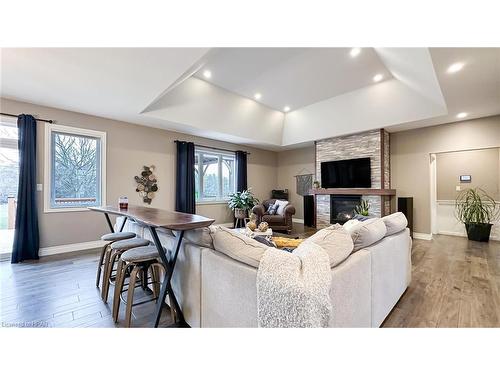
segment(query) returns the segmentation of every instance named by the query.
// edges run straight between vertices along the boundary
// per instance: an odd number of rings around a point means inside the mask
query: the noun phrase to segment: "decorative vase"
[[[235,208],[234,210],[234,214],[236,219],[245,219],[246,217],[246,210],[241,208]]]

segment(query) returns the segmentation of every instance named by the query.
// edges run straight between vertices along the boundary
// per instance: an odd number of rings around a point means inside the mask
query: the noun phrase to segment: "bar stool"
[[[146,246],[150,245],[150,241],[139,237],[134,237],[136,238],[127,239],[114,242],[110,245],[106,251],[104,263],[104,271],[102,287],[101,294],[102,299],[107,302],[110,284],[113,284],[113,280],[116,275],[113,275],[113,272],[115,264],[123,253],[128,250],[133,248]]]
[[[101,272],[103,268],[103,262],[105,257],[106,251],[110,245],[114,242],[127,239],[134,238],[137,234],[130,232],[116,232],[114,233],[109,233],[102,236],[101,239],[103,241],[107,241],[106,245],[104,245],[101,251],[100,255],[100,259],[98,263],[97,272],[96,283],[96,287],[99,287],[100,278],[101,276]]]
[[[149,246],[137,247],[127,251],[122,254],[118,263],[113,303],[113,319],[117,323],[119,314],[120,302],[126,303],[126,327],[130,327],[132,311],[132,307],[148,302],[155,301],[162,304],[162,301],[157,301],[160,290],[160,272],[165,272],[164,266],[158,259],[159,255],[156,246]],[[142,288],[146,289],[148,284],[153,286],[153,298],[148,300],[142,301],[134,304],[133,301],[136,281],[139,273],[140,273]],[[130,274],[128,288],[124,289],[125,285],[124,281],[128,270],[130,270]],[[148,282],[148,272],[151,271],[151,282]],[[127,297],[125,301],[122,296],[123,292],[127,292]]]

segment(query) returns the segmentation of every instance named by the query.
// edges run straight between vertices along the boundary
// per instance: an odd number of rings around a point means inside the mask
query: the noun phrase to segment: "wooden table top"
[[[210,226],[215,220],[198,215],[147,207],[129,205],[127,209],[121,209],[117,206],[88,207],[90,210],[105,213],[116,215],[125,216],[148,226],[165,228],[173,230],[187,230]]]

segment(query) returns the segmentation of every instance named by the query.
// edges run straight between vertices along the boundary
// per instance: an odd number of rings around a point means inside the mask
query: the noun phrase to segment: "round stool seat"
[[[159,257],[158,251],[156,247],[151,245],[151,246],[136,247],[127,251],[122,255],[121,260],[128,262],[135,262],[146,261],[155,259]]]
[[[114,233],[110,233],[106,234],[101,237],[101,240],[106,241],[116,241],[134,238],[136,234],[132,232],[116,232]]]
[[[117,251],[123,251],[138,247],[142,247],[150,245],[150,241],[139,237],[134,238],[113,242],[111,245],[111,249]]]

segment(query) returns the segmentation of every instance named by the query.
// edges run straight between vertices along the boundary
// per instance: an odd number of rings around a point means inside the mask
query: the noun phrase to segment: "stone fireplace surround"
[[[316,179],[321,183],[321,162],[369,157],[371,161],[371,189],[390,189],[390,156],[389,133],[383,129],[378,129],[361,133],[326,139],[315,142],[315,153]],[[329,194],[319,194],[315,195],[316,227],[324,227],[330,225],[331,215],[331,203]],[[368,200],[371,205],[370,214],[377,216],[382,216],[390,213],[391,210],[389,197],[382,195],[367,195],[363,194],[362,199]]]

